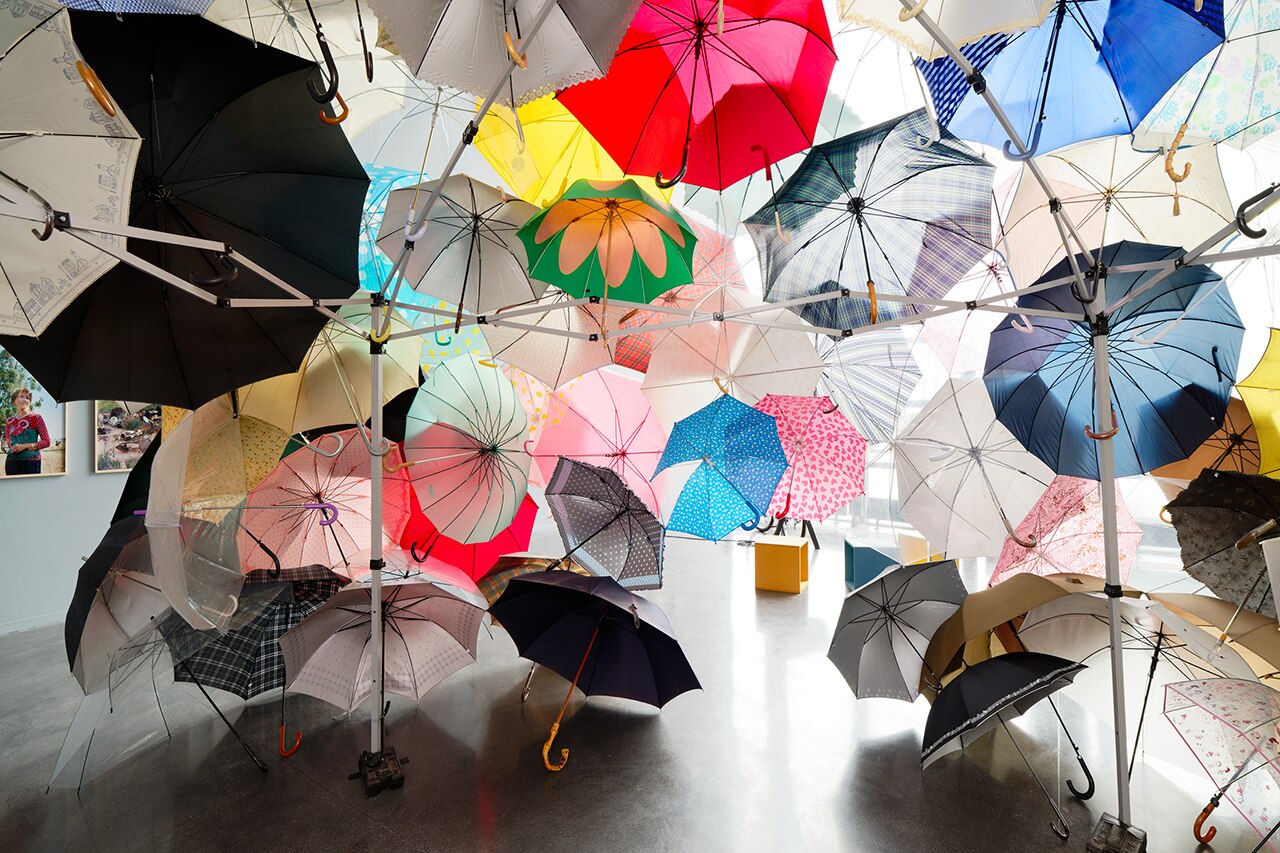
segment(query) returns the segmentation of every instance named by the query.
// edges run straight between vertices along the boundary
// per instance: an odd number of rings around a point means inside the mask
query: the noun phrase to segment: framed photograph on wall
[[[161,408],[159,404],[150,404],[113,400],[97,400],[94,405],[95,473],[130,471],[161,429]]]
[[[4,425],[0,437],[0,479],[66,474],[66,449],[67,422],[65,406],[57,403],[16,359],[5,350],[0,349],[0,424]]]

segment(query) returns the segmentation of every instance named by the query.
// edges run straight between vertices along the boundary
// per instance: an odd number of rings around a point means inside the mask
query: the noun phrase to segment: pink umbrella
[[[768,512],[775,517],[818,521],[822,521],[862,494],[864,489],[866,440],[827,396],[787,396],[768,394],[756,404],[755,409],[776,418],[779,436],[788,464],[773,496]]]
[[[249,495],[238,542],[244,571],[275,568],[273,562],[257,542],[274,553],[282,565],[288,567],[317,564],[347,572],[356,554],[371,547],[370,455],[354,429],[339,433],[344,448],[332,459],[304,448],[286,456]],[[410,516],[410,487],[408,477],[401,472],[384,476],[383,524],[384,545],[394,547]],[[338,510],[336,519],[325,509],[307,508],[308,504],[330,504]]]
[[[559,392],[531,374],[505,363],[499,363],[499,368],[511,381],[516,390],[519,401],[528,418],[527,446],[534,448],[544,427],[557,422],[564,414],[564,406]],[[531,486],[545,487],[546,483],[536,466],[531,466],[529,482]],[[570,380],[566,387],[571,387],[576,380]]]
[[[1104,573],[1103,522],[1097,482],[1068,476],[1057,476],[1018,526],[1013,537],[1007,537],[990,584],[994,586],[1011,575],[1022,572],[1044,575],[1065,572],[1086,574],[1102,577]],[[1117,489],[1116,498],[1121,582],[1126,582],[1143,534]]]
[[[642,377],[633,371],[620,368],[605,368],[582,376],[570,389],[559,392],[564,408],[563,417],[543,429],[531,451],[547,483],[561,456],[613,470],[657,516],[664,475],[651,482],[658,461],[666,444],[667,437],[641,388]]]

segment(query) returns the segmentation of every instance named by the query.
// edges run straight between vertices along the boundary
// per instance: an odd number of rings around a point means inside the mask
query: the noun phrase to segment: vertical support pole
[[[381,594],[381,571],[384,566],[382,544],[383,473],[381,455],[371,454],[370,483],[371,505],[370,517],[371,533],[370,568],[371,688],[371,724],[369,753],[376,755],[382,751],[384,694],[383,683],[384,670],[382,601]],[[382,366],[383,343],[371,338],[370,345],[370,425],[372,446],[379,449],[383,446]],[[383,324],[385,300],[376,293],[371,308],[371,333],[376,339]]]

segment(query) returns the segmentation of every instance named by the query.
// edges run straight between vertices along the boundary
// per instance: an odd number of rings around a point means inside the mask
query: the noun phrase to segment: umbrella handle
[[[504,32],[504,42],[506,50],[511,60],[519,69],[524,70],[528,68],[527,56],[523,55],[519,52],[512,36],[510,32]]]
[[[98,104],[109,117],[115,117],[117,112],[109,94],[101,82],[97,74],[88,64],[81,60],[77,60],[75,66],[86,86]]]
[[[282,722],[279,729],[279,735],[278,752],[281,757],[289,757],[296,753],[300,747],[302,736],[301,732],[295,732],[293,746],[286,749],[285,743],[286,739],[286,726]]]
[[[382,465],[384,472],[393,474],[405,469],[412,467],[419,463],[411,461],[406,461],[395,464],[390,464],[385,454],[382,458]]]
[[[1239,205],[1236,212],[1235,223],[1241,234],[1252,239],[1259,239],[1266,235],[1267,229],[1263,228],[1255,229],[1249,226],[1245,217],[1246,210],[1255,203],[1269,196],[1273,191],[1276,185],[1272,185]]]
[[[1087,784],[1083,791],[1078,791],[1071,780],[1067,780],[1066,785],[1069,790],[1075,798],[1082,801],[1090,799],[1095,794],[1095,781],[1087,764],[1077,749],[1076,754],[1077,760],[1085,776]]]
[[[1166,524],[1172,525],[1173,521],[1168,509],[1167,505],[1161,507],[1158,514],[1159,519]]]
[[[1247,532],[1236,541],[1234,546],[1236,550],[1244,550],[1256,544],[1263,535],[1272,531],[1277,527],[1277,523],[1276,519],[1269,519],[1260,525]]]
[[[1184,163],[1181,175],[1177,172],[1173,164],[1173,159],[1182,141],[1188,125],[1184,122],[1178,130],[1165,157],[1164,168],[1168,177],[1174,184],[1172,216],[1180,216],[1180,198],[1178,185],[1189,177],[1193,165],[1189,162]]]
[[[1209,843],[1216,835],[1216,827],[1210,826],[1207,831],[1202,831],[1205,822],[1216,808],[1220,800],[1220,794],[1215,794],[1198,815],[1193,825],[1193,834],[1197,841],[1203,844]]]
[[[362,426],[357,426],[356,431],[360,436],[369,452],[371,456],[384,458],[391,452],[393,445],[387,438],[382,437],[382,448],[375,448],[371,439]]]
[[[1034,333],[1035,329],[1031,320],[1025,315],[1021,315],[1011,320],[1011,327],[1016,331],[1025,335],[1029,335]]]
[[[335,98],[341,110],[335,116],[331,117],[321,110],[319,116],[324,123],[331,125],[337,125],[345,121],[349,114],[349,108],[339,92],[335,91]]]
[[[898,15],[900,22],[906,23],[912,20],[924,11],[927,4],[928,0],[920,0],[911,8],[903,8],[899,10]]]
[[[1038,122],[1032,133],[1029,144],[1025,153],[1018,153],[1013,150],[1011,141],[1006,140],[1003,145],[1003,152],[1005,157],[1011,161],[1020,162],[1024,162],[1031,159],[1036,155],[1041,136],[1042,122]]]
[[[713,380],[720,391],[725,395],[730,395],[730,392],[721,381],[718,376],[713,376]]]
[[[319,522],[321,526],[330,526],[337,521],[339,514],[339,510],[333,503],[325,502],[314,502],[301,505],[307,509],[320,509],[324,514],[323,519]]]
[[[204,277],[198,276],[193,273],[188,274],[189,281],[194,284],[205,287],[210,287],[229,283],[238,276],[239,266],[224,253],[215,253],[215,257],[225,271],[210,277]]]
[[[325,458],[334,458],[338,456],[344,448],[345,440],[342,436],[336,433],[328,433],[323,435],[314,443],[308,440],[304,435],[300,434],[297,437],[301,444],[308,449]],[[323,440],[326,437],[333,437],[337,442],[337,447],[332,451],[325,451],[319,447],[319,440]]]
[[[320,104],[329,104],[337,95],[339,80],[337,67],[326,38],[321,30],[321,26],[317,22],[316,27],[317,40],[327,69],[329,80],[328,86],[322,90],[309,78],[306,82],[306,87],[312,99]]]
[[[1118,433],[1120,428],[1113,408],[1111,414],[1113,423],[1113,427],[1105,433],[1095,432],[1090,425],[1084,426],[1083,430],[1086,437],[1096,441],[1112,440]]]
[[[560,722],[557,721],[552,724],[549,736],[542,748],[542,755],[545,768],[550,771],[557,772],[562,770],[565,766],[569,757],[569,749],[562,747],[560,751],[561,755],[560,759],[558,763],[552,763],[549,757],[549,753],[553,742],[559,730]]]
[[[663,178],[662,172],[658,171],[654,177],[655,184],[660,188],[667,189],[673,187],[683,179],[687,170],[689,158],[689,140],[686,139],[679,168],[676,174],[669,180]]]
[[[1001,518],[1010,539],[1025,549],[1033,549],[1037,547],[1039,543],[1037,537],[1033,535],[1025,539],[1019,536],[1007,517],[1001,511]]]

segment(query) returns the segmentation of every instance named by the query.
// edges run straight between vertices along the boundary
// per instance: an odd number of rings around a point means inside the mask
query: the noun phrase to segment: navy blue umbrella
[[[970,61],[1034,153],[1043,153],[1088,139],[1131,132],[1172,86],[1209,51],[1222,44],[1225,33],[1221,0],[1205,0],[1197,12],[1195,0],[1061,0],[1040,27],[1019,33],[990,35],[961,49],[961,53]],[[1004,131],[954,60],[944,57],[927,63],[916,59],[930,90],[939,122],[958,137],[999,147],[1008,141]]]
[[[682,693],[701,686],[676,638],[669,620],[656,604],[623,588],[611,577],[588,577],[573,572],[553,570],[514,577],[489,613],[509,632],[521,655],[573,681],[541,752],[546,768],[555,771],[562,769],[570,752],[562,747],[560,761],[552,764],[548,754],[575,685],[587,695],[606,695],[632,699],[660,707]]]
[[[1112,400],[1119,430],[1113,439],[1116,477],[1135,475],[1186,457],[1222,426],[1239,357],[1244,328],[1221,277],[1205,266],[1185,266],[1134,298],[1117,305],[1158,273],[1155,269],[1106,275],[1108,342]],[[1015,327],[1012,315],[992,331],[984,379],[998,418],[1023,445],[1057,473],[1099,480],[1098,445],[1086,432],[1101,420],[1095,411],[1093,332],[1088,322],[1036,317],[1030,334]],[[1181,257],[1183,249],[1122,241],[1104,248],[1099,254],[1103,268],[1156,262]],[[1018,307],[1081,313],[1082,305],[1068,284],[1019,298]],[[1045,274],[1044,282],[1071,274],[1066,258]],[[1089,266],[1080,256],[1081,269]]]

